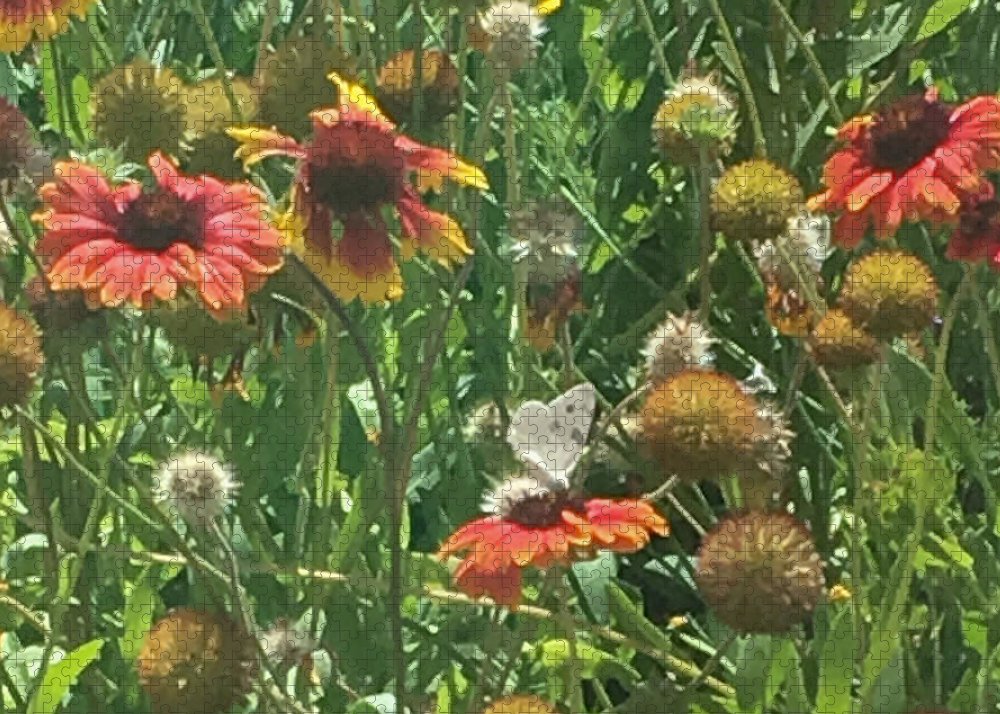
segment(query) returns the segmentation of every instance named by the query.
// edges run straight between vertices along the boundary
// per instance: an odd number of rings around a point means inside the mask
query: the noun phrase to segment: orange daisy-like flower
[[[243,305],[247,294],[260,288],[267,276],[279,270],[283,260],[281,233],[265,219],[266,200],[262,193],[248,183],[227,183],[206,175],[190,177],[180,174],[175,163],[161,152],[150,155],[148,164],[155,178],[155,187],[147,191],[135,180],[113,186],[97,168],[74,160],[56,165],[56,180],[41,187],[40,195],[45,207],[35,217],[46,231],[36,247],[53,290],[81,290],[91,305],[149,307],[154,301],[175,299],[179,286],[195,289],[211,313],[218,316]]]
[[[501,605],[516,607],[521,599],[522,569],[529,566],[544,568],[593,558],[600,549],[623,553],[637,552],[649,543],[652,533],[664,536],[670,531],[667,521],[650,503],[637,500],[583,499],[571,496],[569,491],[558,487],[538,487],[536,479],[523,477],[508,480],[501,489],[497,513],[479,518],[464,525],[451,535],[438,554],[443,559],[453,555],[464,555],[465,559],[454,573],[455,585],[471,597],[488,596]]]
[[[339,92],[338,106],[312,111],[313,137],[304,144],[270,129],[255,128],[230,129],[229,133],[241,144],[237,154],[248,166],[269,156],[284,155],[298,159],[298,170],[293,192],[293,215],[286,227],[305,240],[299,247],[307,264],[337,294],[346,299],[360,297],[367,302],[399,298],[402,293],[402,281],[382,208],[395,207],[403,232],[403,259],[422,251],[446,266],[462,260],[472,252],[460,227],[452,217],[427,208],[409,179],[414,173],[435,178],[444,177],[480,189],[488,188],[484,173],[445,150],[426,146],[398,133],[394,124],[386,117],[365,90],[334,73],[329,76]],[[338,240],[333,240],[331,231],[335,220],[343,229]]]
[[[43,40],[65,31],[72,16],[84,19],[94,0],[0,0],[0,52],[18,52],[30,42],[34,35]]]
[[[939,101],[936,90],[930,88],[925,95],[903,99],[874,114],[854,118],[839,130],[838,139],[847,145],[833,154],[825,166],[823,179],[828,190],[810,199],[810,208],[837,214],[834,230],[834,242],[843,247],[856,247],[871,226],[880,240],[890,238],[905,220],[928,220],[938,224],[954,220],[964,196],[974,195],[985,181],[983,172],[1000,168],[1000,97],[979,96],[955,108]]]

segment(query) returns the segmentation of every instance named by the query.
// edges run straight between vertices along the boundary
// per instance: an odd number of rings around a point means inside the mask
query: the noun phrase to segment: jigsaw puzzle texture
[[[978,0],[0,0],[0,712],[86,714],[985,714],[1000,712],[1000,137],[1000,3]]]

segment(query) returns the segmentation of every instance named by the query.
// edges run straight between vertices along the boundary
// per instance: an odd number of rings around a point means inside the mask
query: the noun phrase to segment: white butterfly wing
[[[565,487],[569,485],[569,476],[580,460],[585,447],[596,407],[596,392],[594,386],[586,382],[571,389],[548,404],[536,401],[529,401],[522,405],[513,416],[508,433],[508,442],[520,460],[538,477],[545,475]]]

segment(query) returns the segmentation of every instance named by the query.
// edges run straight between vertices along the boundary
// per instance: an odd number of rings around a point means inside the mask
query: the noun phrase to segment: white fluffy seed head
[[[691,312],[680,315],[668,314],[667,319],[650,334],[643,351],[645,359],[647,380],[659,382],[685,369],[692,368],[709,368],[714,360],[711,350],[716,340],[702,323]]]
[[[518,239],[511,252],[520,278],[530,284],[557,285],[570,278],[578,265],[579,253],[577,246],[582,242],[585,227],[579,214],[573,211],[566,201],[559,198],[537,201],[514,213],[511,218],[510,231]]]
[[[278,619],[273,626],[261,635],[263,649],[272,663],[278,666],[291,666],[300,664],[318,648],[317,642],[307,635],[297,629],[287,619]]]
[[[220,460],[203,452],[189,451],[177,455],[162,463],[157,474],[155,488],[159,500],[191,526],[206,529],[222,515],[234,496],[238,486],[232,469]]]
[[[831,227],[829,217],[821,215],[815,215],[803,210],[788,220],[787,229],[774,241],[766,241],[755,248],[754,253],[759,269],[765,276],[777,281],[783,289],[791,289],[797,286],[796,269],[803,278],[810,279],[818,277],[831,248]],[[786,257],[794,261],[794,266],[790,265]]]
[[[521,0],[500,0],[484,12],[481,18],[482,29],[491,38],[491,47],[487,57],[496,70],[507,76],[524,68],[535,58],[540,38],[545,29],[542,17],[532,5]]]

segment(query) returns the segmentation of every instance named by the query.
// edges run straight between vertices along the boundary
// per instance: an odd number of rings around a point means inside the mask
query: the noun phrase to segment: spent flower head
[[[232,469],[219,459],[202,452],[189,451],[174,456],[162,463],[156,477],[156,490],[159,500],[191,526],[206,529],[222,516],[232,500],[238,488]]]

